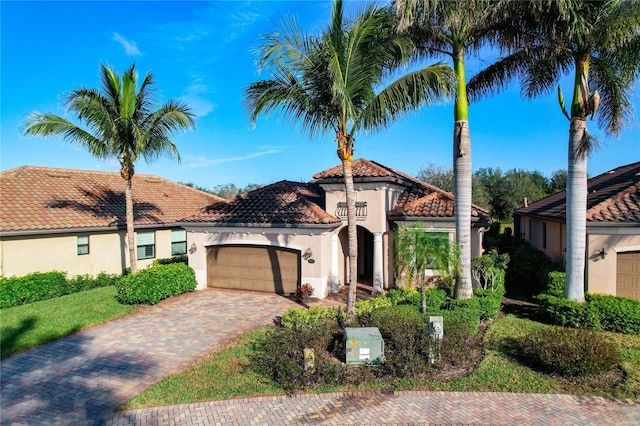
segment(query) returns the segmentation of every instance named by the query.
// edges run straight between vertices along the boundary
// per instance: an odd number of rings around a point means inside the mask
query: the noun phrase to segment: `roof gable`
[[[587,198],[587,223],[640,223],[640,161],[617,168],[587,180],[588,193]],[[516,214],[535,216],[561,221],[566,221],[566,190],[557,193],[517,210]]]
[[[126,224],[125,211],[125,183],[119,173],[27,166],[0,172],[1,205],[0,210],[0,229],[3,233],[62,230],[69,229],[122,227]],[[133,176],[132,186],[135,225],[162,225],[176,222],[183,217],[191,215],[214,203],[221,201],[220,197],[152,175],[137,174]]]
[[[281,181],[240,195],[225,202],[210,206],[205,211],[185,219],[184,223],[205,223],[213,225],[239,226],[244,225],[292,226],[340,224],[341,220],[323,210],[324,204],[324,192],[318,185],[287,181]]]

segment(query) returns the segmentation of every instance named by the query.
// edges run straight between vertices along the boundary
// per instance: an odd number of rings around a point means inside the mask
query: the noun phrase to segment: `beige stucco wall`
[[[0,276],[22,276],[33,272],[66,271],[69,277],[86,274],[94,276],[101,272],[113,274],[119,274],[129,265],[125,231],[103,232],[3,237],[0,241]],[[136,261],[139,269],[147,268],[157,258],[171,257],[171,229],[155,230],[155,258]],[[89,254],[83,255],[77,255],[77,239],[78,235],[89,235]]]
[[[617,258],[617,254],[629,251],[640,251],[640,227],[634,228],[618,228],[596,229],[588,229],[587,260],[587,292],[616,295]],[[599,254],[603,248],[606,253],[604,258]],[[622,233],[633,234],[631,235],[622,235]]]
[[[561,266],[564,266],[565,258],[565,251],[566,245],[565,232],[566,224],[559,222],[527,217],[520,217],[520,223],[521,237],[533,247],[545,253],[552,261]],[[545,225],[546,227],[546,245],[545,242]]]

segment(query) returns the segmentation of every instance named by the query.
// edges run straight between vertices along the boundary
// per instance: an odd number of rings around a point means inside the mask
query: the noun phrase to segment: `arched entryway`
[[[359,283],[371,286],[373,282],[374,244],[374,235],[367,229],[358,225],[357,230],[358,256],[357,260],[358,264],[357,270],[358,274],[357,279]],[[342,275],[345,284],[349,282],[348,233],[347,227],[344,227],[339,233],[339,239],[344,257],[341,271],[344,271]]]

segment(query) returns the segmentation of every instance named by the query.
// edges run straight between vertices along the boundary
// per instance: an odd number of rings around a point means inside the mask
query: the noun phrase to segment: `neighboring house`
[[[120,273],[129,265],[126,238],[124,182],[119,173],[24,166],[0,172],[0,276],[8,276],[56,270],[66,271],[70,277],[79,274]],[[132,181],[138,264],[140,268],[146,267],[156,258],[163,258],[187,253],[186,231],[174,223],[179,219],[196,213],[208,206],[222,200],[218,197],[159,177],[148,175],[135,175]]]
[[[200,288],[213,287],[247,289],[288,294],[304,283],[312,284],[315,297],[324,297],[349,281],[346,205],[342,165],[317,174],[311,183],[280,181],[214,205],[177,223],[187,230],[187,245],[193,249],[189,255],[189,265],[195,269]],[[451,240],[455,239],[455,215],[453,195],[408,175],[369,160],[353,160],[353,174],[357,198],[358,260],[358,281],[386,289],[394,286],[393,249],[393,233],[398,227],[420,225],[428,232],[439,232]],[[487,211],[474,206],[472,213],[472,256],[482,255],[482,234],[490,225],[490,217]]]
[[[587,214],[586,277],[585,290],[592,293],[600,293],[640,299],[640,161],[617,168],[588,180]],[[562,191],[516,211],[514,219],[515,232],[534,247],[544,252],[555,262],[562,266],[565,266],[566,234],[566,191]]]

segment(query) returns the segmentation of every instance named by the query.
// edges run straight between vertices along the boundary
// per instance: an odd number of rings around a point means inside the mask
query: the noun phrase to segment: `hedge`
[[[143,304],[152,305],[156,304],[160,301],[169,297],[192,291],[196,288],[197,284],[194,270],[183,263],[172,263],[170,264],[154,266],[148,269],[142,270],[134,274],[125,276],[119,279],[116,284],[117,293],[116,298],[123,304]]]
[[[20,277],[0,278],[0,308],[6,308],[53,298],[82,291],[105,286],[114,285],[119,276],[114,274],[109,274],[102,272],[95,277],[88,275],[79,275],[69,279],[66,278],[66,272],[54,271],[42,273],[33,273]]]
[[[549,291],[541,294],[537,297],[540,305],[540,310],[554,324],[579,328],[610,331],[619,333],[640,335],[640,301],[616,296],[585,293],[585,303],[572,301],[563,297],[563,290],[566,277],[564,273],[556,272],[549,275]]]

